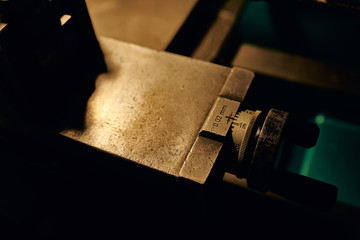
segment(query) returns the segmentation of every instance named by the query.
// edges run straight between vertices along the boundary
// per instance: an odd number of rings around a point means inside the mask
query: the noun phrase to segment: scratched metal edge
[[[179,173],[179,177],[201,184],[204,184],[208,178],[212,170],[222,148],[223,143],[212,139],[201,136],[198,136],[194,143],[181,168]]]

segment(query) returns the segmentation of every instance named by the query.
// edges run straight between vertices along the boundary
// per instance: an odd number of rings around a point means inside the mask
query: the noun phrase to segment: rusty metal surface
[[[108,73],[100,75],[96,82],[96,89],[88,101],[85,126],[84,130],[68,129],[61,133],[64,135],[108,152],[164,172],[173,175],[177,176],[215,100],[219,94],[230,72],[229,68],[177,55],[153,50],[107,38],[101,38],[101,43],[109,70]]]

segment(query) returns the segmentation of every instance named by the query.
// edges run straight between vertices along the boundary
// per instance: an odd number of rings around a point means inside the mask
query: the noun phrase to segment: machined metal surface
[[[197,183],[204,184],[208,178],[214,166],[214,164],[217,159],[222,148],[223,144],[222,142],[210,139],[205,137],[199,136],[196,140],[187,157],[185,162],[180,171],[179,177],[190,180]]]
[[[238,157],[237,162],[238,160],[239,165],[242,165],[244,160],[245,152],[247,150],[247,146],[250,139],[251,134],[256,121],[258,117],[261,113],[262,112],[258,110],[256,111],[246,110],[237,114],[232,125],[232,138],[235,145],[235,147],[238,153]]]
[[[275,162],[276,160],[276,156],[280,142],[283,129],[289,113],[275,109],[271,109],[268,114],[265,120],[260,133],[256,146],[254,150],[253,157],[250,164],[249,173],[247,177],[248,182],[248,186],[253,188],[264,192],[268,190],[268,187],[271,181],[270,181],[273,176]]]
[[[225,115],[229,115],[228,123],[219,135],[225,136],[231,125],[233,117],[238,109],[240,102],[217,96],[222,94],[238,99],[243,99],[252,79],[253,74],[247,70],[233,69],[169,53],[156,51],[130,44],[107,38],[101,38],[101,43],[108,67],[109,72],[99,76],[96,82],[96,89],[88,101],[84,129],[67,129],[61,134],[118,156],[175,176],[184,178],[203,184],[209,175],[221,149],[223,143],[198,135],[207,125],[205,120],[213,117],[214,109],[224,114],[223,123],[227,123]],[[245,90],[230,94],[228,89],[233,85],[236,90],[243,83]],[[220,99],[225,100],[224,104],[217,105]]]
[[[158,50],[164,50],[170,42],[183,23],[198,0],[184,0],[180,1],[174,0],[168,0],[166,1],[160,0],[86,0],[89,11],[96,33],[100,36],[104,36],[113,38],[119,40],[136,44]]]
[[[343,67],[334,66],[313,60],[279,51],[265,48],[246,43],[243,43],[239,49],[231,65],[245,68],[260,74],[262,74],[285,80],[291,82],[310,85],[326,89],[341,91],[352,94],[359,96],[360,91],[360,85],[358,80],[360,76],[359,72],[353,69],[347,69]]]
[[[220,136],[225,137],[229,130],[231,126],[234,117],[240,105],[240,102],[232,100],[226,98],[218,97],[212,109],[201,130],[202,131],[204,131],[212,133]]]
[[[220,93],[220,96],[226,98],[240,102],[242,102],[243,101],[250,86],[254,77],[254,73],[248,70],[242,68],[238,68],[236,67],[237,68],[232,68],[228,78],[223,87]]]
[[[221,90],[220,95],[216,100],[213,107],[202,128],[201,131],[205,131],[224,137],[226,135],[239,108],[240,104],[244,99],[253,79],[254,75],[251,71],[239,68],[233,68],[230,73],[224,85]]]
[[[223,146],[223,142],[229,131],[241,103],[244,99],[253,79],[254,75],[253,73],[247,70],[238,68],[233,68],[229,74],[226,81],[212,107],[200,131],[201,136],[198,137],[191,150],[181,170],[180,176],[201,184],[205,183],[211,172],[214,164]],[[219,137],[223,140],[218,139]]]
[[[219,55],[235,24],[239,14],[245,5],[246,1],[242,0],[227,0],[224,5],[219,11],[217,16],[213,23],[192,55],[193,58],[209,61],[214,61]]]
[[[219,94],[230,72],[229,68],[172,54],[149,49],[107,38],[101,38],[101,43],[108,67],[109,72],[99,76],[96,82],[96,89],[88,101],[84,130],[68,129],[61,134],[108,152],[164,172],[177,176],[215,100]]]

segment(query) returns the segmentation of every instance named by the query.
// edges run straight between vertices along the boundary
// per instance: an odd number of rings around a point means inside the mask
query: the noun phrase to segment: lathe
[[[343,195],[343,185],[338,186],[335,177],[328,179],[309,174],[318,166],[309,160],[317,152],[317,144],[323,133],[326,114],[357,124],[356,102],[359,96],[356,64],[350,68],[326,63],[296,54],[308,51],[303,38],[298,49],[291,44],[279,44],[283,49],[275,50],[244,41],[237,36],[242,22],[250,17],[245,14],[257,7],[268,8],[272,11],[280,36],[287,23],[276,21],[283,17],[295,22],[289,15],[290,11],[345,16],[359,22],[357,3],[310,1],[269,2],[255,1],[194,1],[189,9],[180,26],[162,51],[95,33],[85,1],[56,0],[4,1],[0,2],[0,51],[1,103],[0,122],[2,194],[1,213],[5,233],[10,235],[63,237],[71,235],[108,237],[112,236],[221,237],[306,237],[311,234],[314,238],[334,236],[349,238],[359,236],[355,227],[359,221],[358,189],[351,201]],[[117,6],[121,1],[98,2],[88,1],[90,13],[105,4]],[[348,154],[357,160],[356,149],[351,149]],[[354,143],[358,143],[357,126],[353,136]],[[355,171],[359,165],[350,161]],[[101,19],[94,16],[95,26]],[[329,171],[324,167],[320,172]]]

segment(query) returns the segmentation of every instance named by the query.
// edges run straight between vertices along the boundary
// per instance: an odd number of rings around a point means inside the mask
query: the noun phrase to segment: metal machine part
[[[272,174],[275,164],[276,156],[277,152],[280,142],[282,134],[283,128],[287,119],[288,113],[274,109],[271,109],[267,115],[265,119],[262,127],[257,137],[257,141],[253,151],[252,159],[251,159],[249,164],[247,177],[248,181],[248,185],[256,189],[263,191],[267,191],[269,189],[267,187],[271,181]],[[246,168],[245,164],[242,164],[241,168]],[[243,153],[239,151],[239,154]]]
[[[83,126],[66,123],[60,118],[59,124],[49,124],[60,130],[61,134],[119,157],[167,174],[179,180],[202,186],[218,173],[231,172],[242,178],[246,178],[250,187],[264,192],[268,191],[272,181],[276,156],[287,118],[288,113],[273,109],[266,114],[259,111],[242,111],[241,105],[254,78],[254,74],[250,71],[239,68],[229,68],[164,52],[159,52],[110,39],[102,38],[102,50],[106,57],[108,72],[99,76],[96,82],[96,89],[87,103],[85,117]],[[50,19],[54,24],[54,34],[61,36],[65,32],[71,35],[80,22],[86,22],[86,18],[82,19],[77,18],[75,5],[84,8],[83,2],[79,1],[73,5],[66,1],[39,1],[31,7],[41,10],[27,12],[13,2],[3,2],[3,19],[10,24],[3,25],[2,44],[6,50],[2,55],[5,62],[18,69],[25,66],[16,59],[23,53],[15,49],[16,42],[9,42],[8,38],[13,39],[20,33],[8,31],[18,25],[22,26],[23,22],[19,16],[23,13],[31,19]],[[26,101],[30,100],[26,106],[31,109],[26,111],[17,109],[22,115],[42,121],[57,117],[41,108],[48,103],[53,104],[55,112],[62,112],[59,107],[68,108],[72,98],[60,97],[63,88],[56,86],[54,91],[47,91],[43,94],[27,95]],[[32,65],[28,68],[34,81],[37,76],[41,80],[31,88],[35,94],[39,92],[41,84],[50,77],[55,76],[62,65],[55,66],[39,45],[34,54],[40,54],[40,63],[46,65],[34,72]],[[84,105],[74,110],[81,113],[90,90],[80,87],[79,74],[71,74],[74,81],[76,94],[85,93],[81,99],[76,99],[77,104]],[[89,75],[97,75],[103,68],[98,54],[95,49],[84,65],[88,66],[92,65],[97,66]],[[223,160],[226,151],[232,151],[235,143],[236,157]],[[81,35],[68,43],[74,50],[79,43],[76,39],[83,39],[86,35]],[[68,54],[55,47],[54,51],[59,59]],[[94,39],[85,45],[84,52],[92,46],[97,48],[97,43]],[[219,167],[217,162],[230,162],[226,168]],[[34,53],[24,48],[25,55],[31,58]],[[40,9],[48,9],[52,14],[46,14]],[[66,71],[57,78],[67,77]],[[18,71],[14,73],[16,79],[22,79],[18,76]],[[47,26],[38,25],[38,29],[46,28]],[[16,2],[22,6],[27,6],[22,2]],[[51,100],[43,103],[44,98]],[[54,95],[51,99],[46,94]],[[88,31],[90,37],[94,32]],[[9,88],[17,88],[10,84]]]
[[[106,57],[109,72],[98,77],[96,84],[96,89],[89,100],[87,107],[85,129],[66,129],[62,134],[100,149],[174,176],[188,179],[201,183],[205,183],[217,158],[213,151],[204,151],[202,157],[193,157],[199,145],[202,150],[201,138],[198,133],[207,117],[208,113],[222,88],[222,94],[233,94],[228,90],[235,84],[245,84],[242,92],[235,92],[242,98],[250,84],[253,74],[249,71],[236,68],[233,69],[164,52],[159,52],[114,40],[102,38],[102,50]],[[238,109],[239,103],[231,110],[235,113]]]
[[[250,174],[245,171],[249,171],[248,166],[251,161],[253,169],[255,164],[260,164],[262,165],[267,164],[270,166],[263,166],[264,168],[269,169],[273,168],[275,164],[275,155],[280,142],[280,139],[283,128],[287,118],[288,113],[273,109],[271,109],[263,122],[264,126],[259,132],[255,125],[256,121],[262,121],[258,119],[261,113],[259,110],[255,111],[247,110],[239,112],[236,116],[232,128],[232,138],[234,142],[237,153],[237,171],[236,175],[240,177],[248,177],[251,183],[251,179]],[[245,159],[245,153],[248,147],[253,153],[253,158],[250,160]],[[252,138],[257,138],[256,143],[253,143],[254,147],[250,147]],[[258,174],[267,179],[265,172]],[[255,134],[252,135],[253,129]],[[262,160],[262,164],[258,162]],[[268,182],[268,179],[263,182]],[[260,159],[264,157],[267,159]],[[255,166],[255,173],[257,168]]]
[[[96,82],[96,89],[88,101],[85,119],[85,127],[81,129],[71,128],[65,129],[61,134],[119,157],[167,174],[181,182],[187,182],[194,186],[201,187],[225,172],[230,172],[247,179],[249,187],[264,192],[270,190],[275,170],[274,166],[280,141],[285,135],[283,129],[289,132],[286,122],[288,113],[274,109],[268,112],[241,110],[241,104],[245,98],[254,76],[252,72],[238,68],[229,68],[164,52],[159,52],[108,38],[102,38],[101,43],[109,71],[99,76]],[[225,152],[234,150],[234,142],[238,152],[235,158]],[[224,162],[228,162],[226,167],[221,167]],[[335,201],[332,196],[330,202]]]
[[[42,60],[47,59],[46,66],[28,73],[30,82],[35,83],[29,95],[45,90],[45,95],[38,94],[48,108],[41,108],[41,116],[30,110],[30,119],[25,119],[21,127],[11,124],[0,116],[0,139],[4,145],[31,166],[30,179],[35,179],[42,192],[40,203],[34,200],[38,195],[19,197],[23,199],[29,198],[51,218],[53,213],[46,213],[56,208],[55,216],[61,215],[67,222],[80,205],[85,232],[90,228],[88,224],[98,225],[99,218],[105,227],[100,230],[102,236],[108,224],[118,227],[116,220],[130,216],[136,220],[128,224],[139,228],[138,214],[145,218],[144,225],[148,225],[159,212],[166,212],[162,225],[152,224],[166,228],[174,223],[166,218],[171,215],[181,224],[170,229],[177,233],[192,223],[211,229],[220,222],[203,221],[203,217],[193,219],[202,209],[205,198],[210,198],[206,213],[224,209],[238,221],[226,220],[225,229],[231,228],[238,233],[239,226],[258,230],[258,225],[252,226],[254,221],[260,221],[258,213],[269,212],[271,221],[280,212],[279,208],[270,207],[262,201],[252,201],[258,197],[247,196],[248,192],[263,196],[257,192],[231,187],[220,178],[226,171],[246,179],[249,187],[262,192],[271,191],[291,200],[320,208],[330,208],[336,199],[336,187],[324,183],[289,173],[277,172],[276,167],[277,150],[282,139],[286,138],[306,147],[312,147],[316,142],[316,129],[293,122],[289,113],[275,109],[253,111],[250,104],[244,101],[254,78],[253,72],[240,68],[230,68],[164,52],[160,52],[107,38],[101,38],[101,47],[106,59],[108,71],[97,78],[95,91],[87,98],[93,83],[92,78],[104,70],[103,57],[92,31],[86,31],[76,34],[82,25],[89,27],[89,19],[82,3],[59,12],[52,19],[55,23],[55,35],[73,41],[67,42],[70,50],[80,49],[79,41],[85,44],[77,54],[83,58],[83,62],[58,48],[50,48],[55,55],[51,57],[39,48],[23,53],[31,60],[36,52]],[[12,49],[20,42],[5,42],[10,30],[19,34],[12,21],[0,26],[0,60],[6,67],[0,69],[2,74],[13,66],[20,71],[25,64],[16,61],[21,54],[16,51],[2,51]],[[87,109],[80,125],[67,124],[61,117],[65,109],[75,103]],[[67,65],[57,65],[62,71],[54,71],[53,59],[61,63],[84,63],[73,76]],[[71,87],[63,89],[57,86],[49,90],[44,81],[36,82],[38,74],[42,76],[41,80],[51,80]],[[40,121],[49,115],[50,110],[55,112],[51,119],[60,123],[56,128],[51,120],[49,126]],[[64,92],[83,95],[82,99],[69,99]],[[54,4],[62,1],[39,1],[54,10]],[[222,25],[224,14],[220,14],[214,29]],[[216,42],[217,47],[221,46],[226,38],[219,37]],[[106,211],[113,213],[115,205],[117,210],[112,219],[106,219],[110,215]],[[56,199],[60,206],[54,207],[49,199]],[[58,97],[60,108],[50,100]],[[21,90],[27,90],[19,76]],[[40,109],[31,100],[27,105]],[[0,79],[12,80],[7,73]],[[228,25],[232,26],[235,18],[231,17]],[[206,38],[201,45],[208,49]],[[74,8],[83,13],[80,18]],[[215,36],[214,31],[209,31],[209,36]],[[79,201],[78,205],[73,206],[73,201]],[[26,217],[26,211],[18,216]],[[48,25],[43,25],[36,26],[41,29]],[[78,228],[76,216],[73,221]],[[239,219],[247,225],[238,224]],[[27,158],[36,155],[36,160]],[[70,80],[64,83],[57,80]],[[250,206],[245,209],[238,206]],[[132,190],[124,190],[124,186]],[[76,116],[67,114],[71,118]]]
[[[105,69],[100,50],[90,24],[85,6],[83,1],[35,1],[30,3],[23,1],[1,1],[2,20],[9,24],[1,24],[1,58],[4,63],[12,67],[15,71],[10,73],[2,73],[6,80],[4,86],[13,91],[18,87],[12,83],[11,78],[18,79],[24,86],[19,91],[26,91],[24,103],[11,103],[16,111],[33,122],[39,121],[61,132],[61,134],[119,157],[167,174],[180,180],[201,186],[218,174],[223,175],[225,171],[231,172],[241,178],[246,178],[249,187],[264,192],[270,190],[275,170],[274,167],[278,149],[287,120],[288,113],[273,108],[266,115],[260,111],[243,111],[241,106],[254,77],[253,72],[239,68],[229,68],[172,54],[147,49],[109,39],[102,39],[102,49],[106,57],[108,72],[99,76],[96,82],[96,89],[87,103],[85,117],[77,117],[78,124],[72,124],[56,114],[72,106],[74,101],[79,106],[66,114],[68,118],[80,113],[85,109],[85,102],[91,91],[91,83],[84,87],[80,79],[90,79]],[[33,26],[34,33],[29,32],[25,35],[33,39],[34,51],[27,46],[17,49],[21,26],[27,29],[23,16],[37,23],[41,20],[47,20]],[[70,56],[70,49],[79,49],[79,56],[85,57],[75,73],[68,66],[74,62],[60,64],[61,60]],[[64,97],[65,85],[60,84],[60,78],[69,78],[72,82],[73,88],[67,92],[70,97]],[[58,84],[40,94],[43,84],[51,77]],[[41,45],[39,34],[52,42],[60,41],[59,45]],[[25,77],[22,73],[24,69],[29,70],[31,84],[24,82]],[[18,58],[24,54],[31,63],[28,67]],[[88,30],[79,35],[77,30],[81,24],[85,24]],[[95,66],[86,76],[82,76],[82,70],[91,66]],[[229,150],[233,152],[235,147],[236,157],[223,153]],[[42,30],[50,27],[54,29],[50,35]],[[243,1],[236,4],[236,12],[241,8]],[[217,166],[223,162],[229,162],[225,168]],[[48,47],[55,57],[48,56]],[[219,46],[226,40],[222,38],[217,45]],[[80,48],[79,41],[87,43]],[[69,42],[65,41],[66,36],[71,36]],[[233,16],[229,27],[236,20]],[[291,134],[296,141],[298,134]],[[70,46],[64,49],[64,41]],[[31,6],[30,10],[26,12],[26,6]],[[223,161],[224,156],[231,157]],[[66,71],[58,71],[62,67]]]
[[[262,112],[258,110],[256,111],[246,110],[236,114],[234,121],[232,125],[232,137],[236,150],[238,154],[237,160],[239,165],[243,165],[244,164],[245,152],[247,148],[250,138],[251,133],[254,127],[256,121],[258,117],[261,113]]]
[[[282,139],[292,140],[297,144],[307,148],[313,147],[316,143],[319,133],[319,128],[314,124],[298,122],[290,117],[289,113],[275,109],[271,109],[266,113],[258,111],[245,110],[237,113],[233,122],[231,134],[233,143],[236,150],[237,160],[228,171],[236,175],[240,178],[246,178],[248,187],[263,192],[270,191],[290,200],[325,209],[330,208],[335,203],[338,191],[335,186],[293,173],[280,171],[276,169],[278,150]]]

